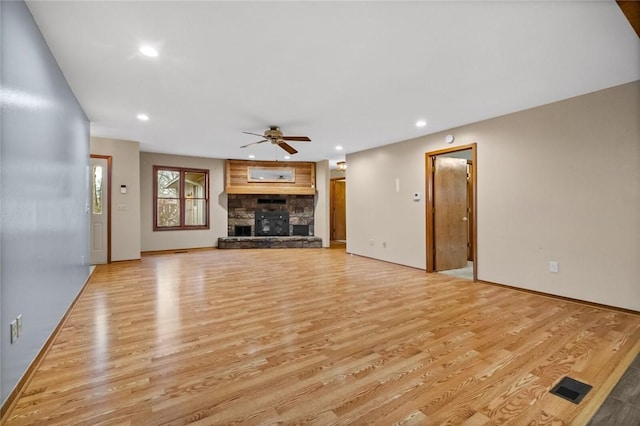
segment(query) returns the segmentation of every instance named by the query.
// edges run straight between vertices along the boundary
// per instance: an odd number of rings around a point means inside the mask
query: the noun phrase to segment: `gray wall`
[[[88,201],[89,145],[89,123],[49,50],[25,4],[17,1],[1,1],[0,6],[1,62],[2,66],[1,153],[0,203],[1,213],[0,243],[1,251],[1,340],[1,397],[4,402],[44,344],[86,281],[89,274],[88,217],[85,208]],[[23,334],[16,343],[10,345],[9,324],[18,314],[23,314]]]

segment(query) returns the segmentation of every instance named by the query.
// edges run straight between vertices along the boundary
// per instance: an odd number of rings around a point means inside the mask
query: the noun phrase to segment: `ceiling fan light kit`
[[[250,132],[243,132],[243,133],[261,137],[265,139],[241,146],[241,148],[245,148],[249,146],[266,142],[270,142],[275,145],[279,146],[291,155],[295,154],[299,152],[285,141],[306,142],[311,142],[310,138],[306,136],[288,136],[284,135],[278,126],[271,126],[262,135]]]

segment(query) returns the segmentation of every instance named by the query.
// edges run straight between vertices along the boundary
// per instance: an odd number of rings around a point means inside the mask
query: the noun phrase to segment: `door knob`
[[[468,221],[468,218],[467,217],[463,217],[462,221],[463,220],[464,221]]]

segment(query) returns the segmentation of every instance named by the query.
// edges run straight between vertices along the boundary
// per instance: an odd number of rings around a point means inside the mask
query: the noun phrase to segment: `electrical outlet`
[[[20,315],[16,318],[17,332],[17,337],[20,337],[22,333],[23,327],[22,315]]]
[[[17,332],[17,320],[13,320],[10,324],[10,340],[12,344],[16,341],[18,337]]]
[[[559,263],[556,261],[550,261],[549,264],[549,271],[552,273],[558,273],[559,271]]]

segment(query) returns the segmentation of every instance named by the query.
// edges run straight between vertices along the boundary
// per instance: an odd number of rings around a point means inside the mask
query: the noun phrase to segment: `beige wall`
[[[344,178],[346,172],[344,171],[340,171],[336,169],[331,169],[330,172],[330,178],[333,179],[337,179]]]
[[[400,143],[347,156],[347,212],[348,252],[425,269],[425,152],[450,147],[443,141],[446,134],[456,135],[454,146],[477,142],[478,212],[478,279],[640,311],[640,119],[640,81]],[[559,261],[559,273],[553,274],[548,271],[548,261]],[[423,196],[419,202],[412,201],[412,192],[420,192]],[[396,178],[400,184],[396,193]]]
[[[329,162],[325,160],[316,163],[316,190],[314,214],[314,236],[322,238],[323,247],[329,247],[330,245],[329,201],[330,177]]]
[[[225,161],[220,159],[171,155],[142,152],[140,156],[140,182],[142,194],[141,199],[141,247],[142,251],[168,250],[190,248],[211,247],[217,246],[218,237],[227,236],[227,197],[224,191],[224,173]],[[153,165],[205,169],[209,170],[210,190],[210,229],[206,230],[171,231],[153,231]]]
[[[111,260],[116,261],[136,259],[140,259],[140,214],[139,143],[132,141],[91,137],[90,148],[90,154],[106,155],[112,157],[111,218]],[[127,194],[120,194],[120,185],[127,185]]]

